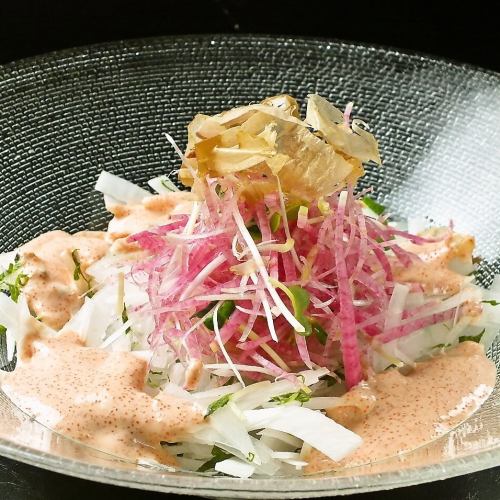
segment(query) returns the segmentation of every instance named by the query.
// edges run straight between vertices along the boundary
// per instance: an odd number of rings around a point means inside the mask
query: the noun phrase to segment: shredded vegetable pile
[[[361,444],[359,437],[323,414],[329,408],[342,405],[345,392],[369,379],[374,373],[410,365],[467,339],[490,345],[498,330],[500,289],[497,283],[487,293],[474,283],[473,238],[455,233],[452,227],[427,229],[415,235],[407,231],[408,223],[393,220],[367,191],[355,191],[365,163],[381,163],[376,142],[362,121],[351,119],[352,103],[342,113],[320,96],[309,96],[306,119],[300,119],[297,102],[288,96],[278,96],[258,104],[237,108],[213,117],[198,114],[190,125],[187,150],[183,154],[171,139],[181,158],[180,180],[193,189],[184,196],[165,175],[149,181],[156,195],[103,171],[96,188],[104,193],[107,207],[115,216],[108,229],[113,245],[109,254],[75,277],[89,280],[90,294],[66,327],[86,334],[87,344],[113,350],[144,351],[149,360],[148,391],[165,391],[198,404],[206,414],[205,424],[179,443],[168,443],[168,450],[185,469],[244,477],[303,469],[311,445],[338,462]]]

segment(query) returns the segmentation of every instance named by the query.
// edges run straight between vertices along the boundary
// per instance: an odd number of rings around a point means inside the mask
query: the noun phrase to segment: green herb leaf
[[[481,339],[485,332],[485,329],[483,329],[480,333],[474,336],[463,336],[459,337],[459,343],[465,342],[466,341],[470,341],[479,343]]]
[[[121,318],[122,319],[122,323],[125,324],[129,319],[127,309],[125,304],[124,302],[123,306]],[[132,331],[130,326],[126,329],[125,333],[128,334]]]
[[[296,401],[301,403],[301,405],[306,402],[310,400],[311,396],[307,393],[301,389],[299,391],[285,394],[277,396],[271,398],[271,402],[277,403],[279,405],[287,404],[291,402]]]
[[[459,343],[465,342],[468,341],[475,342],[479,343],[482,337],[485,332],[484,328],[480,333],[474,336],[460,336],[459,339]],[[451,347],[452,345],[448,343],[449,344],[440,343],[442,344],[437,344],[433,346],[433,348],[437,348],[444,349]]]
[[[27,284],[29,277],[21,271],[22,265],[19,255],[16,255],[14,262],[11,262],[5,271],[0,274],[0,291],[8,294],[14,302],[17,302],[23,287]]]
[[[75,268],[73,273],[73,277],[76,282],[81,278],[86,283],[88,288],[87,295],[88,297],[92,297],[95,293],[91,290],[92,288],[91,279],[82,271],[78,251],[78,249],[74,249],[71,253],[72,258]]]
[[[385,207],[377,202],[371,198],[365,195],[362,199],[363,203],[373,212],[378,215],[380,215],[384,213],[385,209]]]
[[[236,306],[234,301],[230,300],[225,300],[221,305],[218,310],[217,317],[218,325],[220,329],[226,322],[234,311]],[[204,324],[209,330],[214,331],[214,320],[213,315],[206,318]]]
[[[197,472],[205,472],[214,469],[216,464],[221,461],[225,460],[232,457],[233,455],[227,452],[216,446],[215,445],[211,451],[213,458],[209,460],[203,464],[198,468]]]
[[[210,404],[207,409],[207,414],[206,412],[205,418],[206,418],[214,413],[214,412],[228,404],[231,398],[232,394],[228,394],[224,395],[220,398]]]
[[[500,305],[500,302],[499,302],[495,300],[483,300],[482,303],[484,303],[488,304],[492,306],[496,306]]]
[[[276,232],[280,226],[281,222],[281,214],[277,212],[274,212],[270,218],[270,228],[272,233]]]
[[[307,317],[305,316],[305,312],[309,306],[310,296],[308,291],[301,287],[297,285],[293,285],[288,287],[293,297],[291,300],[295,318],[304,326],[305,330],[304,332],[297,332],[303,336],[309,336],[312,332],[312,327],[311,323]]]
[[[72,253],[72,259],[74,263],[75,267],[73,274],[73,278],[75,281],[79,280],[79,279],[81,275],[81,264],[79,260],[78,254],[78,250],[74,249]]]
[[[255,453],[251,452],[249,452],[247,456],[247,461],[252,462],[255,458]]]

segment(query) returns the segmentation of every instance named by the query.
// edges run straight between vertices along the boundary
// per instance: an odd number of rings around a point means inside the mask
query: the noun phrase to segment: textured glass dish
[[[385,167],[370,170],[361,183],[374,186],[379,200],[401,215],[427,216],[444,225],[453,218],[457,229],[477,236],[478,251],[484,258],[478,279],[488,286],[494,274],[500,272],[500,227],[497,216],[500,199],[500,76],[465,66],[385,49],[329,41],[247,36],[193,36],[121,42],[70,50],[0,67],[0,162],[3,180],[0,219],[0,252],[9,250],[42,232],[58,228],[71,231],[103,228],[107,219],[100,196],[92,190],[98,172],[103,168],[139,183],[175,167],[179,162],[161,134],[166,130],[184,146],[187,123],[196,112],[212,113],[279,93],[291,93],[302,102],[308,93],[320,93],[341,107],[354,99],[356,115],[366,119],[379,139]],[[138,467],[64,438],[34,422],[11,404],[0,391],[0,454],[59,472],[105,482],[161,491],[238,498],[302,498],[392,488],[455,476],[500,464],[500,389],[498,381],[494,393],[478,413],[451,433],[412,453],[375,464],[321,476],[240,480]],[[500,367],[500,345],[498,340],[489,354]]]

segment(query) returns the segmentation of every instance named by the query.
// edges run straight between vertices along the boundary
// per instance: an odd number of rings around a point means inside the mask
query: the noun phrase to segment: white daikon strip
[[[120,202],[128,204],[136,204],[141,202],[146,197],[151,195],[151,193],[144,189],[120,177],[103,170],[100,174],[95,186],[96,190],[104,194],[112,197]]]
[[[248,423],[248,431],[269,428],[289,433],[301,439],[326,455],[333,460],[341,460],[361,445],[363,439],[354,433],[338,424],[320,412],[301,407],[288,405],[283,407],[257,410],[248,410],[243,413]]]
[[[221,472],[234,477],[244,478],[248,478],[254,474],[255,468],[254,466],[239,459],[235,458],[230,458],[216,463],[215,468],[216,471]]]
[[[260,456],[259,458],[248,434],[245,424],[228,404],[218,410],[209,417],[209,424],[219,433],[225,437],[225,443],[240,451],[245,458],[251,458],[257,464],[261,463]]]

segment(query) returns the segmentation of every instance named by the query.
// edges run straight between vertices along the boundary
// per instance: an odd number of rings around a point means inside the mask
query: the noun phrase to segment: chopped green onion
[[[255,223],[247,228],[250,234],[255,241],[261,240],[262,238],[262,234],[259,228]]]
[[[371,198],[365,195],[362,199],[363,203],[373,212],[377,215],[381,215],[384,212],[386,208]]]
[[[207,414],[206,412],[205,418],[206,418],[214,413],[214,412],[228,404],[231,398],[232,394],[226,394],[221,397],[215,401],[210,404],[207,409]]]
[[[281,222],[281,216],[278,212],[274,212],[270,218],[270,228],[272,233],[276,232],[280,226]]]
[[[129,320],[128,315],[127,309],[125,304],[124,302],[121,317],[123,325],[124,324]],[[126,329],[125,333],[128,334],[132,331],[130,326]]]
[[[0,274],[0,291],[7,293],[15,303],[18,301],[22,288],[27,284],[29,277],[21,271],[22,265],[19,255],[16,255],[14,262],[11,262],[5,271]]]
[[[271,402],[281,405],[287,404],[291,402],[296,401],[301,403],[301,405],[306,402],[310,400],[311,396],[302,389],[298,390],[300,391],[285,394],[277,396],[271,398]]]
[[[327,333],[321,325],[315,321],[311,322],[312,327],[312,331],[316,336],[319,342],[323,345],[325,345],[328,337]]]
[[[298,213],[300,209],[301,205],[302,204],[298,204],[291,207],[286,210],[287,220],[290,222],[296,221],[298,218]]]
[[[220,305],[217,315],[218,325],[220,329],[226,322],[235,309],[235,302],[232,300],[226,300]],[[214,321],[213,314],[205,319],[204,324],[209,330],[214,331]]]
[[[311,321],[305,316],[305,312],[309,305],[310,297],[309,292],[305,289],[297,285],[293,285],[288,287],[291,294],[290,298],[291,300],[295,318],[304,326],[305,330],[304,332],[297,332],[303,336],[309,336],[312,331]]]
[[[483,300],[482,303],[484,303],[488,304],[492,306],[496,306],[500,305],[500,302],[499,302],[495,300]]]

